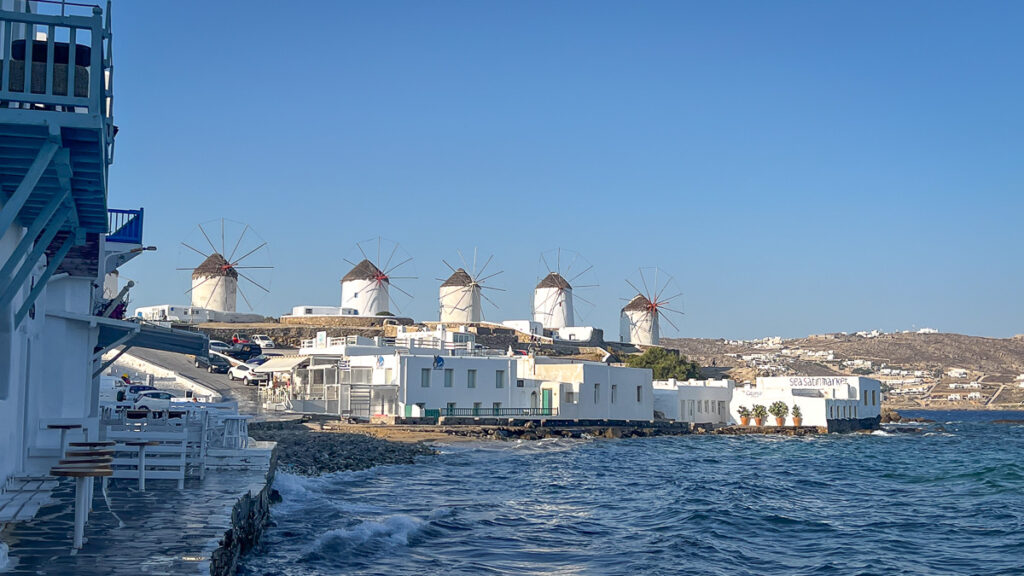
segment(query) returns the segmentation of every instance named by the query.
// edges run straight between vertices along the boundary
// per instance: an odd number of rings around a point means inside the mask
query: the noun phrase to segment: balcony
[[[63,226],[73,236],[76,228],[86,232],[103,233],[107,231],[106,195],[108,166],[112,162],[114,141],[112,39],[109,26],[110,12],[96,6],[34,0],[24,3],[31,11],[0,10],[0,183],[6,192],[0,195],[0,200],[22,226],[28,227],[39,218],[48,218],[52,201],[73,207],[73,212]],[[0,234],[7,227],[0,224]]]
[[[143,209],[134,210],[108,209],[108,232],[106,238],[108,243],[113,242],[129,244],[142,244],[143,220]]]

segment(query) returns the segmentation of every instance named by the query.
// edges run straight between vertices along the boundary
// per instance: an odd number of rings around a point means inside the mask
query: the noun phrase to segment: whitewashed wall
[[[342,292],[341,307],[355,309],[362,316],[373,316],[380,312],[391,310],[388,295],[389,289],[386,281],[378,286],[377,281],[372,279],[366,280],[357,279],[341,282]]]

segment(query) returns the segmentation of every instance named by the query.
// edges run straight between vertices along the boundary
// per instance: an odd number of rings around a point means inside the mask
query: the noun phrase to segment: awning
[[[276,357],[272,358],[263,364],[253,369],[253,371],[259,373],[289,372],[304,362],[309,360],[311,356],[285,356],[283,357]]]
[[[68,320],[80,321],[99,328],[97,347],[108,349],[126,344],[133,347],[146,348],[184,354],[206,354],[208,347],[208,338],[203,333],[161,327],[151,324],[57,311],[47,313],[47,315]]]

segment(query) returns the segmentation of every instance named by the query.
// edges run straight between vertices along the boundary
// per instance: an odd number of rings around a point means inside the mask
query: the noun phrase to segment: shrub
[[[669,350],[658,347],[651,347],[642,354],[629,357],[626,362],[628,366],[636,368],[651,368],[654,380],[665,380],[671,378],[679,380],[697,379],[701,378],[700,367],[696,362],[691,362],[674,350]]]
[[[744,406],[740,406],[736,409],[738,413],[741,418],[749,418],[751,415],[751,410]]]
[[[794,404],[792,408],[791,412],[794,418],[802,418],[802,412],[799,406],[795,404]]]
[[[766,417],[768,412],[766,407],[764,405],[754,404],[752,411],[752,415],[756,418],[762,419]]]
[[[789,409],[786,403],[781,401],[776,401],[768,408],[768,412],[773,416],[777,418],[784,418],[789,414]]]

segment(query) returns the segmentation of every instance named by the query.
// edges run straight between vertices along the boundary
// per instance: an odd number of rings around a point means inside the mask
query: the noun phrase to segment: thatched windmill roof
[[[215,277],[219,276],[237,279],[239,274],[224,257],[218,253],[213,253],[202,262],[199,266],[195,268],[192,274],[193,279],[208,277]]]
[[[473,278],[462,268],[458,268],[440,287],[468,287],[474,284]]]
[[[536,287],[537,289],[546,288],[571,289],[571,285],[559,274],[556,272],[552,272],[540,281]]]
[[[652,304],[648,298],[641,294],[637,294],[622,310],[623,312],[638,311],[650,311]]]
[[[381,273],[380,269],[366,258],[353,267],[340,281],[345,282],[353,280],[375,280]]]

